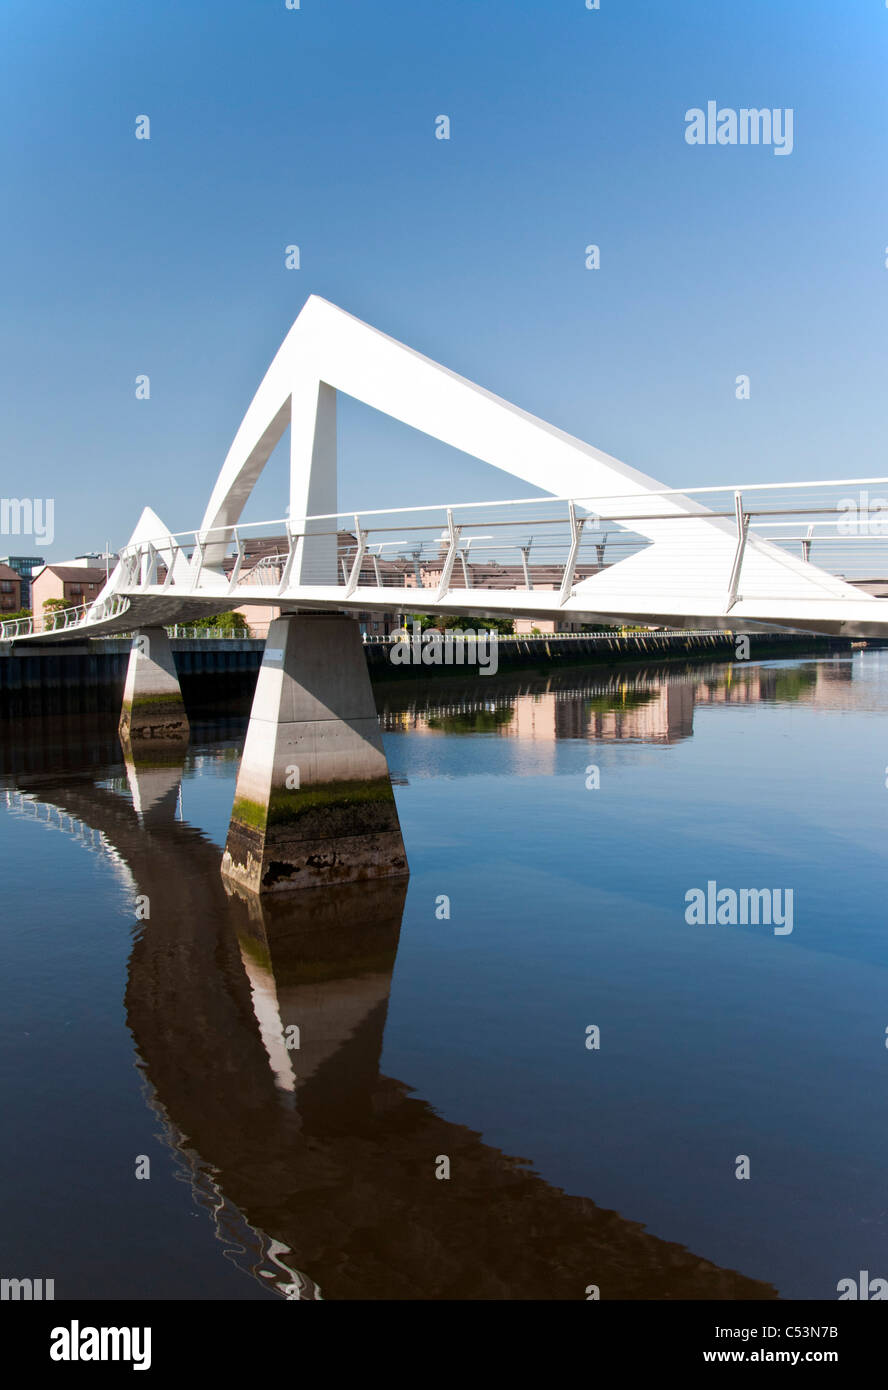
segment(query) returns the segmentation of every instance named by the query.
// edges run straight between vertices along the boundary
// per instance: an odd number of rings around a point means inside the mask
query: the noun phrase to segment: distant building
[[[468,561],[455,570],[454,582],[470,589],[484,589],[518,591],[526,590],[528,577],[534,591],[558,591],[561,587],[564,569],[559,565],[529,563],[526,576],[522,566],[493,561]],[[518,634],[569,632],[581,632],[584,625],[581,620],[533,618],[515,618],[513,629]],[[416,573],[407,573],[403,581],[409,589],[420,582],[425,588],[437,588],[443,574],[443,559],[418,561]],[[575,581],[579,582],[599,572],[604,566],[588,563],[578,563],[575,567]],[[477,625],[484,626],[480,619]]]
[[[44,558],[39,556],[14,556],[0,557],[0,564],[7,566],[14,570],[21,580],[20,607],[31,607],[31,581],[33,573],[45,564]]]
[[[32,606],[35,618],[43,617],[45,600],[52,599],[62,600],[76,606],[88,603],[97,597],[106,582],[106,570],[104,564],[100,567],[86,563],[91,559],[100,557],[88,556],[58,564],[44,565],[33,577],[31,582]]]
[[[14,612],[23,607],[21,596],[22,579],[15,569],[5,563],[0,562],[0,614]]]
[[[76,566],[83,565],[96,568],[103,568],[107,579],[117,562],[119,556],[103,552],[91,552],[74,557],[76,558],[72,563]]]
[[[255,586],[267,585],[272,595],[281,582],[288,555],[288,543],[285,534],[261,539],[245,539],[240,575],[241,581]],[[245,604],[233,610],[244,616],[253,637],[266,638],[270,622],[280,616],[280,607],[270,603],[266,605]],[[355,615],[362,633],[369,636],[386,636],[399,626],[399,614],[393,612],[360,612]],[[340,531],[338,541],[340,576],[347,576],[353,562],[356,545],[354,534]],[[378,560],[380,576],[386,584],[390,583],[403,591],[403,574],[409,563],[405,561]],[[372,557],[366,555],[361,573],[361,584],[372,585],[377,581]],[[235,558],[229,555],[223,562],[223,571],[230,576],[235,564]],[[163,570],[158,575],[162,583]]]
[[[582,632],[584,625],[582,621],[560,619],[556,621],[537,617],[527,618],[517,617],[514,621],[514,633],[524,635],[532,635],[536,633],[543,635],[568,632]]]

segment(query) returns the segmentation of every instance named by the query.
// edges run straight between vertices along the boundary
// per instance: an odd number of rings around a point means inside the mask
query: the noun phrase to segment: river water
[[[408,881],[302,894],[265,906],[227,893],[218,874],[245,721],[196,723],[185,765],[142,775],[124,766],[111,719],[3,724],[0,796],[2,1104],[0,1274],[54,1279],[56,1299],[507,1298],[835,1298],[839,1279],[888,1275],[888,925],[886,909],[888,650],[820,660],[613,670],[377,686],[377,699],[411,873]],[[783,924],[687,921],[691,890],[767,890]]]

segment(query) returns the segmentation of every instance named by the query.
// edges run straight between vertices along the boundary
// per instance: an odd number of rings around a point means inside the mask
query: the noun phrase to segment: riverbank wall
[[[21,718],[30,715],[119,713],[131,643],[129,639],[95,639],[78,644],[37,646],[30,644],[0,646],[0,718]],[[574,667],[635,665],[676,661],[726,661],[738,658],[737,637],[728,633],[649,633],[591,635],[579,634],[503,637],[496,643],[496,668],[501,675],[513,671],[550,672]],[[207,716],[247,704],[252,696],[265,643],[260,639],[171,639],[172,652],[188,710]],[[434,665],[394,664],[389,643],[368,642],[364,649],[373,683],[453,678],[486,680],[477,665],[457,663]],[[852,645],[847,639],[781,634],[752,634],[743,659],[751,661],[848,653]]]

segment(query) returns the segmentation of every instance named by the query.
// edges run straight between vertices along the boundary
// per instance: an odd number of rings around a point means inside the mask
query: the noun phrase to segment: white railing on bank
[[[234,631],[229,629],[198,627],[193,627],[182,625],[166,626],[167,635],[173,640],[265,640],[265,634],[256,634],[247,629],[240,631]]]
[[[628,640],[644,637],[682,638],[687,637],[721,637],[729,639],[734,635],[729,629],[692,629],[680,630],[656,628],[646,629],[627,629],[621,628],[613,631],[499,633],[494,634],[499,642],[607,639]],[[424,631],[434,631],[449,639],[473,641],[477,632],[487,633],[482,620],[475,629],[453,629],[431,628]],[[392,644],[402,639],[395,633],[387,635],[363,635],[364,644]]]

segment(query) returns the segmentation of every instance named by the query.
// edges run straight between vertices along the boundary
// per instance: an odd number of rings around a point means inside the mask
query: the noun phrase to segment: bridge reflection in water
[[[405,880],[318,890],[269,904],[225,890],[217,875],[218,849],[187,823],[175,819],[177,779],[169,769],[166,791],[155,773],[141,789],[141,815],[115,792],[79,780],[43,792],[39,801],[22,786],[28,804],[79,837],[97,837],[132,877],[134,891],[150,898],[150,916],[131,950],[125,1008],[145,1077],[147,1098],[200,1206],[211,1215],[229,1258],[286,1298],[583,1298],[590,1281],[605,1289],[609,1298],[773,1298],[771,1286],[722,1270],[582,1197],[568,1196],[533,1173],[527,1162],[484,1144],[476,1133],[442,1118],[402,1082],[379,1073],[384,1025],[406,891]],[[451,1160],[451,1181],[436,1180],[436,1161],[443,1154]]]
[[[608,1298],[774,1298],[774,1288],[712,1264],[582,1196],[569,1196],[534,1173],[530,1159],[508,1156],[469,1129],[441,1117],[403,1081],[380,1073],[383,1033],[407,887],[405,879],[313,890],[283,900],[261,900],[219,880],[219,848],[181,817],[181,764],[106,769],[101,781],[38,771],[33,759],[6,797],[11,810],[45,819],[108,856],[134,896],[150,901],[150,918],[139,924],[129,963],[125,1002],[149,1104],[196,1202],[211,1217],[228,1258],[280,1297],[351,1299],[583,1299],[592,1283]],[[446,702],[431,708],[403,690],[382,697],[383,724],[435,729],[497,710],[512,712],[494,727],[545,740],[588,730],[596,737],[688,737],[694,701],[725,690],[724,673],[697,670],[665,683],[649,672],[593,679],[520,693],[490,698],[473,711],[473,695],[447,687]],[[773,698],[775,672],[749,671],[735,678],[731,698]],[[450,1180],[434,1176],[441,1155],[450,1159]]]

